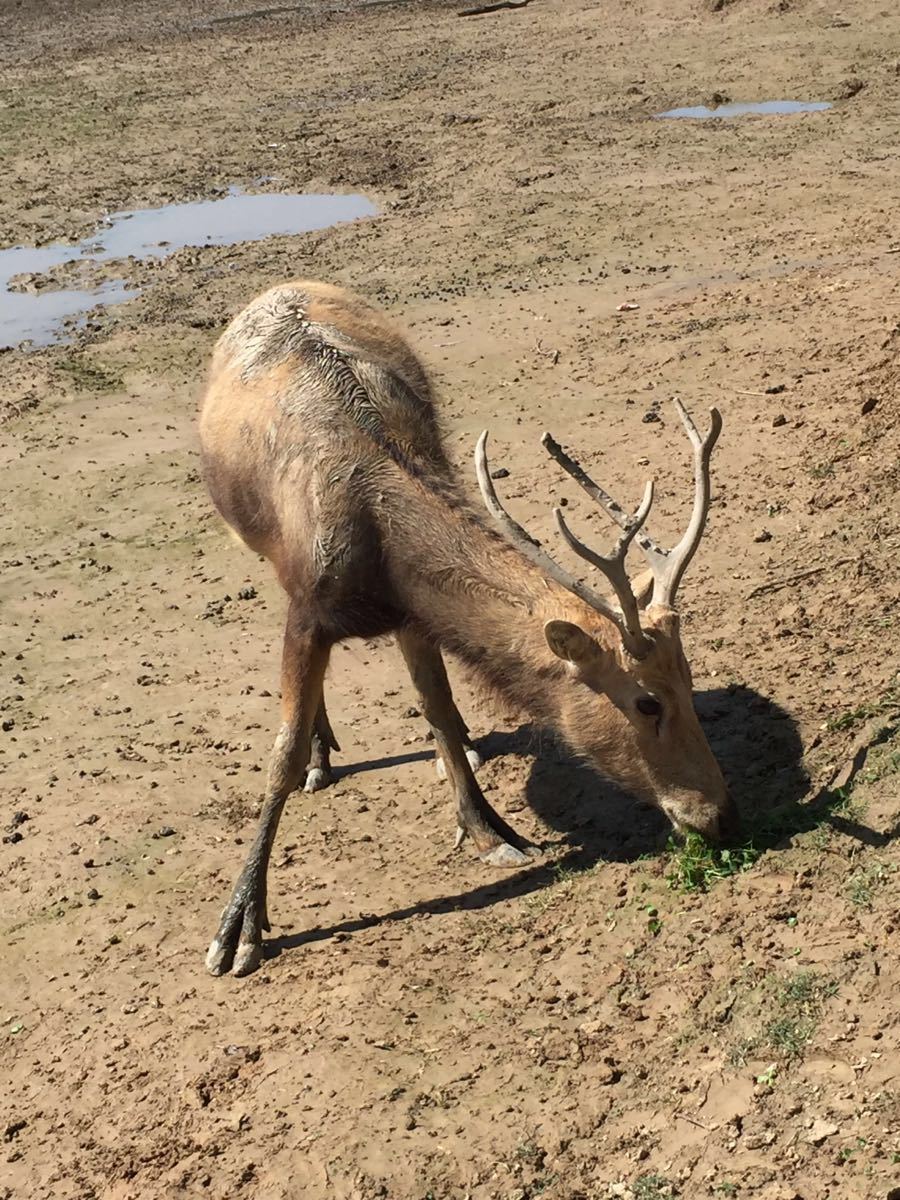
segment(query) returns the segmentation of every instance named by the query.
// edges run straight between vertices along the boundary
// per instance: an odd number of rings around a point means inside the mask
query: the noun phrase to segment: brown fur
[[[427,374],[396,329],[360,298],[324,284],[300,281],[274,288],[252,302],[231,324],[216,347],[200,428],[205,472],[212,498],[227,523],[246,544],[271,560],[283,587],[323,644],[411,628],[455,654],[512,701],[560,732],[603,773],[662,806],[677,824],[718,836],[734,817],[724,782],[694,714],[689,670],[681,646],[677,615],[667,609],[646,609],[641,618],[654,646],[640,662],[627,656],[613,624],[555,582],[494,533],[470,506],[446,463]],[[659,721],[639,713],[634,702],[649,693],[664,705]]]

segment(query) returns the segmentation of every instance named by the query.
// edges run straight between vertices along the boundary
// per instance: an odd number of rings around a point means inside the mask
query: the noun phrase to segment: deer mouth
[[[694,802],[685,804],[684,800],[667,798],[660,802],[660,806],[672,823],[676,832],[682,836],[691,833],[698,833],[711,843],[718,845],[730,843],[736,839],[740,831],[740,821],[737,809],[730,795],[726,794],[724,802],[717,804],[708,801],[700,803]]]

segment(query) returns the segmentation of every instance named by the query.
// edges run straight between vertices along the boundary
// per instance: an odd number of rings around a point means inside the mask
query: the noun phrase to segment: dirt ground
[[[117,266],[142,296],[98,315],[67,345],[0,354],[3,468],[0,787],[3,966],[0,982],[0,1197],[27,1200],[267,1197],[349,1200],[564,1200],[749,1197],[759,1200],[885,1200],[900,1195],[900,1076],[898,624],[900,369],[900,9],[881,0],[641,0],[628,4],[549,0],[462,20],[451,5],[281,6],[247,17],[247,2],[42,3],[0,4],[0,227],[5,245],[87,236],[106,212],[202,197],[270,175],[273,191],[359,190],[379,203],[380,217],[318,233]],[[437,376],[452,454],[470,477],[473,440],[488,425],[509,506],[540,536],[551,537],[550,504],[567,497],[577,529],[609,534],[544,458],[537,439],[549,427],[618,495],[635,501],[648,473],[659,481],[657,529],[675,535],[690,503],[686,443],[667,402],[675,393],[700,415],[714,402],[725,416],[709,531],[683,589],[685,636],[705,725],[761,854],[747,870],[692,890],[687,852],[667,849],[664,822],[597,780],[526,718],[479,699],[455,672],[461,705],[489,759],[481,774],[493,803],[547,852],[535,867],[502,876],[452,844],[451,806],[393,645],[352,643],[334,654],[329,695],[343,774],[330,791],[291,799],[279,832],[269,893],[274,925],[263,969],[245,980],[207,976],[202,958],[252,831],[274,727],[282,599],[265,566],[224,538],[199,478],[194,413],[211,344],[228,318],[262,287],[298,274],[351,285],[392,311]],[[663,108],[708,102],[716,92],[736,100],[834,100],[823,114],[708,122],[652,120]]]

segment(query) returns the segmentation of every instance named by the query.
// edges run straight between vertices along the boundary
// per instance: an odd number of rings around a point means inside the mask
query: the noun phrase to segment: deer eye
[[[662,705],[659,700],[654,697],[648,695],[639,697],[636,703],[637,710],[648,717],[659,717],[662,713]]]

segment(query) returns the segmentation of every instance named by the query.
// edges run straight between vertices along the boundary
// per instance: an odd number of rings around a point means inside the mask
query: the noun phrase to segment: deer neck
[[[485,683],[504,696],[507,701],[546,724],[560,727],[564,697],[569,691],[566,666],[550,651],[543,629],[549,619],[571,620],[604,642],[609,638],[608,622],[481,523],[466,506],[440,504],[428,520],[419,508],[416,525],[392,538],[391,555],[395,585],[405,608],[440,644],[464,662]]]

